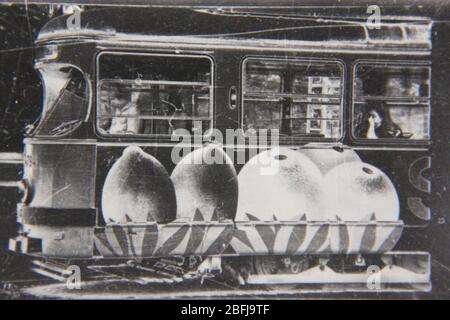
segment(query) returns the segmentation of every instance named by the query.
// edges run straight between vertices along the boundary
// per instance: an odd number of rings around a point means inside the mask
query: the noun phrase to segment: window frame
[[[93,90],[90,78],[88,73],[84,72],[82,68],[74,64],[62,62],[37,62],[34,68],[39,71],[38,74],[41,80],[43,93],[42,106],[38,121],[32,131],[25,134],[29,137],[48,139],[57,139],[66,138],[78,129],[83,123],[88,123],[93,105]],[[46,135],[38,133],[42,126],[49,118],[56,107],[56,105],[60,100],[63,93],[68,83],[68,81],[58,95],[51,106],[47,106],[46,88],[47,84],[40,70],[42,70],[49,67],[49,65],[57,66],[60,68],[72,68],[81,74],[85,83],[84,91],[86,98],[86,106],[84,116],[79,119],[79,124],[73,127],[62,134],[58,135]]]
[[[179,54],[172,52],[153,52],[131,51],[125,51],[103,50],[96,55],[95,64],[96,73],[95,78],[95,87],[96,91],[95,95],[96,99],[95,106],[94,126],[96,134],[104,138],[129,139],[141,140],[146,139],[170,139],[175,136],[178,137],[187,136],[180,134],[175,135],[171,134],[110,134],[99,128],[98,123],[98,115],[100,99],[100,60],[101,56],[106,54],[113,55],[139,56],[144,57],[150,56],[153,57],[163,57],[186,58],[208,59],[210,63],[211,81],[209,85],[209,104],[210,102],[209,111],[210,113],[209,120],[197,120],[200,121],[209,121],[209,128],[202,128],[203,132],[202,137],[204,138],[209,136],[215,125],[215,107],[214,102],[215,94],[214,96],[215,80],[215,61],[210,55],[203,53],[193,53]],[[195,135],[191,134],[186,137],[192,137]]]
[[[246,56],[242,59],[240,71],[241,81],[240,85],[241,91],[240,99],[241,97],[241,110],[239,114],[240,120],[240,124],[239,124],[245,138],[249,138],[245,132],[244,128],[245,100],[244,98],[245,94],[246,74],[248,60],[263,61],[287,62],[291,61],[297,64],[304,65],[313,65],[334,64],[339,67],[340,72],[341,84],[340,101],[338,105],[339,107],[339,124],[340,132],[339,137],[335,138],[317,137],[311,136],[297,137],[299,136],[278,135],[280,145],[295,145],[306,142],[340,142],[344,140],[345,136],[344,115],[345,117],[344,106],[344,102],[346,91],[346,65],[343,60],[336,58],[325,58],[285,57],[253,55],[249,56]],[[269,93],[271,96],[273,93]],[[265,99],[268,101],[271,99]]]
[[[349,118],[350,120],[350,136],[351,140],[358,144],[389,145],[427,145],[431,144],[431,136],[432,132],[431,128],[432,108],[432,65],[431,61],[423,60],[412,61],[404,60],[384,60],[362,59],[358,59],[353,62],[351,68],[352,68],[351,91],[351,106]],[[428,105],[428,139],[416,139],[394,138],[381,138],[373,139],[357,137],[354,135],[356,127],[354,126],[355,114],[355,107],[357,98],[356,91],[357,69],[359,65],[369,66],[374,65],[387,66],[387,67],[391,66],[401,68],[427,68],[429,73],[428,102],[422,103]],[[408,99],[406,96],[396,100],[400,101]],[[415,99],[411,97],[410,100]]]

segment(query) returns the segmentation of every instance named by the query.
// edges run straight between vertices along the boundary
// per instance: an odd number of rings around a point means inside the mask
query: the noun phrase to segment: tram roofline
[[[81,11],[79,15],[79,27],[73,28],[68,25],[71,15],[59,16],[49,21],[41,30],[36,42],[38,44],[48,41],[63,41],[86,40],[130,42],[164,42],[242,46],[270,46],[286,48],[304,46],[337,48],[341,46],[368,49],[372,47],[410,47],[422,49],[431,49],[430,33],[433,20],[429,15],[415,15],[411,12],[392,14],[384,12],[378,26],[379,32],[375,32],[368,22],[367,12],[346,14],[345,13],[329,15],[323,5],[313,6],[320,11],[302,12],[280,12],[276,6],[267,9],[257,6],[248,10],[242,9],[236,10],[230,7],[211,9],[204,9],[188,7],[141,8],[126,8],[102,7]],[[166,16],[181,20],[172,23],[166,27]],[[312,39],[309,35],[317,32],[317,36]],[[110,19],[115,14],[121,19]],[[341,34],[346,27],[349,31]],[[187,20],[196,22],[186,24]]]
[[[119,34],[112,36],[95,36],[91,35],[80,41],[80,35],[68,33],[56,33],[49,35],[44,35],[35,43],[44,45],[49,42],[58,44],[95,43],[106,48],[126,46],[140,47],[144,48],[149,47],[167,47],[169,44],[177,48],[190,49],[196,48],[204,50],[224,49],[235,50],[240,50],[245,49],[250,50],[273,51],[292,51],[317,52],[318,48],[322,52],[355,53],[371,53],[387,55],[429,55],[431,48],[431,43],[424,43],[420,46],[413,42],[397,42],[399,43],[375,42],[326,41],[320,42],[291,40],[287,41],[281,40],[262,40],[232,39],[205,38],[178,36],[152,36]]]

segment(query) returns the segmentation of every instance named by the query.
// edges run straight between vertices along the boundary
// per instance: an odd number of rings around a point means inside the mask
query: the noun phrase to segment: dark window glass
[[[284,60],[256,59],[252,58],[247,60],[244,65],[243,120],[244,130],[251,129],[268,129],[277,130],[281,136],[298,137],[316,137],[338,139],[341,135],[342,70],[340,64],[328,62],[306,62],[294,60]]]
[[[212,123],[211,96],[212,81],[211,76],[211,60],[201,57],[191,57],[115,54],[104,54],[100,57],[99,64],[100,69],[98,82],[99,96],[97,124],[100,131],[106,134],[117,135],[129,134],[134,135],[171,135],[178,129],[184,129],[192,133],[201,133],[209,129]]]
[[[354,135],[359,138],[374,139],[405,139],[420,140],[429,139],[430,87],[430,67],[408,66],[384,64],[360,64],[356,67],[355,74],[354,120],[353,127]]]
[[[46,65],[40,70],[44,84],[45,90],[45,99],[43,112],[40,123],[33,134],[40,136],[55,136],[62,135],[71,131],[81,124],[86,116],[89,97],[86,82],[81,72],[71,67],[65,67]]]

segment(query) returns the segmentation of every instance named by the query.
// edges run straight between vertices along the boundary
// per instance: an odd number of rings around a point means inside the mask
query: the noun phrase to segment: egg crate
[[[276,254],[297,255],[352,254],[370,254],[387,252],[393,249],[400,237],[403,229],[403,221],[389,222],[372,221],[366,222],[346,222],[342,221],[318,222],[305,221],[289,222],[278,221],[268,222],[257,221],[235,222],[227,219],[222,221],[175,221],[165,224],[150,223],[140,224],[112,224],[94,229],[94,255],[99,257],[116,258],[143,258],[175,256],[212,256],[216,255],[233,256],[266,255]]]
[[[102,227],[81,227],[28,225],[28,232],[10,240],[10,250],[21,253],[53,257],[104,258],[145,258],[179,256],[209,256],[220,255],[229,256],[280,255],[371,254],[377,254],[392,251],[401,236],[404,225],[402,221],[388,222],[375,221],[359,222],[332,221],[324,222],[304,221],[241,221],[235,222],[231,220],[209,221],[184,221],[176,220],[166,224],[159,224],[154,222],[142,223],[109,224]]]
[[[236,222],[236,226],[228,253],[233,252],[240,255],[269,254],[305,255],[310,254],[316,255],[331,254],[365,254],[382,253],[392,250],[400,238],[404,225],[402,221],[385,222],[372,220],[367,222],[357,222],[335,221],[324,222],[320,221],[315,222],[302,220],[297,222],[285,222],[281,221],[269,222],[256,221],[244,222]]]

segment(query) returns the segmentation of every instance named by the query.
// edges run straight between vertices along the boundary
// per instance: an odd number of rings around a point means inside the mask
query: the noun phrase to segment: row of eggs
[[[347,149],[339,150],[307,147],[297,150],[281,147],[277,147],[261,152],[249,160],[237,175],[233,162],[218,144],[211,143],[188,154],[176,166],[170,176],[162,164],[155,158],[136,146],[131,146],[125,149],[122,155],[114,164],[108,173],[104,184],[102,196],[102,209],[104,220],[109,223],[142,223],[150,221],[165,223],[175,220],[196,220],[200,211],[202,220],[215,220],[218,215],[222,218],[243,221],[254,219],[262,221],[297,221],[304,218],[309,221],[368,221],[374,219],[378,221],[395,221],[399,219],[399,201],[395,188],[387,175],[374,166],[363,162],[354,151]],[[212,157],[221,161],[205,163],[204,159]]]

